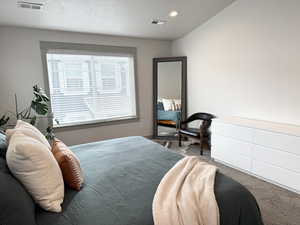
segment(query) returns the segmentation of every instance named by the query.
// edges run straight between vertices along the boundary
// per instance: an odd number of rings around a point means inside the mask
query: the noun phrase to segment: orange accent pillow
[[[83,182],[83,175],[79,160],[73,152],[61,141],[57,139],[56,138],[53,142],[52,147],[52,152],[55,158],[59,165],[62,172],[64,182],[71,188],[79,191],[81,189]]]

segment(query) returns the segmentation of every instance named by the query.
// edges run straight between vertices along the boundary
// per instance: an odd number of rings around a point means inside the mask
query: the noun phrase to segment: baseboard
[[[153,135],[147,135],[142,137],[149,139],[153,139]]]
[[[267,182],[282,188],[295,193],[300,194],[300,191],[286,186],[278,183],[274,181],[268,179],[255,174],[250,172],[251,171],[244,170],[240,168],[234,166],[223,161],[213,158],[211,159],[217,162],[232,168],[244,173],[245,173],[251,176]]]

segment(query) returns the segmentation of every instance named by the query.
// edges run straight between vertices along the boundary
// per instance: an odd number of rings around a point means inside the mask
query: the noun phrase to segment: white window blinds
[[[118,120],[132,118],[136,118],[136,104],[134,60],[134,55],[126,54],[89,53],[77,52],[57,51],[53,50],[46,53],[47,66],[52,112],[55,120],[59,120],[59,125],[53,122],[54,126],[64,126],[106,121]]]

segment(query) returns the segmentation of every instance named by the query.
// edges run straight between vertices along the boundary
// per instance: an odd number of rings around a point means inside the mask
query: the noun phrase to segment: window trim
[[[102,45],[86,44],[76,43],[54,42],[50,42],[40,41],[40,46],[42,63],[44,78],[45,93],[50,97],[50,91],[48,71],[47,62],[47,53],[54,51],[71,52],[78,51],[98,54],[101,53],[107,53],[107,55],[129,55],[133,57],[134,67],[134,76],[135,98],[135,102],[136,114],[135,116],[117,117],[115,118],[86,121],[79,122],[60,125],[53,124],[53,119],[49,118],[48,123],[56,129],[64,129],[77,127],[80,128],[83,126],[95,126],[108,125],[128,123],[130,122],[139,121],[140,116],[139,107],[139,99],[138,95],[139,91],[138,89],[137,60],[137,51],[136,47],[130,47],[114,46]],[[54,114],[52,112],[51,100],[49,103],[50,109],[50,114]]]

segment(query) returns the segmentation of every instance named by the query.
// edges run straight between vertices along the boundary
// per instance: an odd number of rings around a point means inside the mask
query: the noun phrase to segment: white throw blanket
[[[214,166],[200,160],[196,157],[185,157],[185,158],[176,163],[176,165],[164,176],[159,185],[153,200],[153,217],[155,225],[219,225],[219,211],[214,192],[214,183],[217,167]]]

